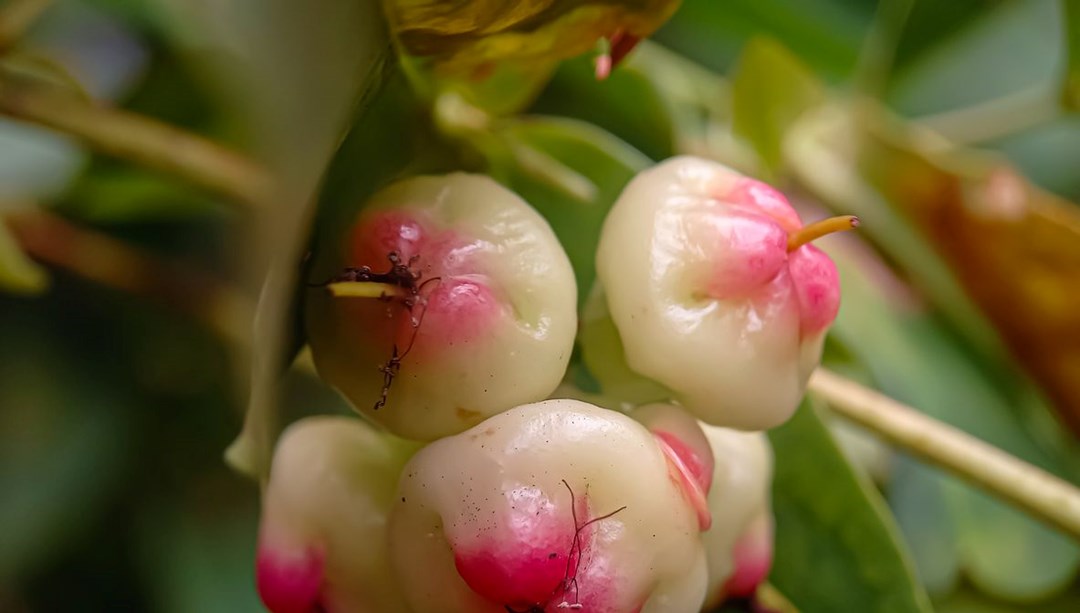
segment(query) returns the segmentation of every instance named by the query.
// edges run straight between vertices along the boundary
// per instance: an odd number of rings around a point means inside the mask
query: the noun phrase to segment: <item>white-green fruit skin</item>
[[[425,288],[432,298],[418,331],[415,344],[390,387],[386,405],[377,411],[372,408],[383,392],[384,378],[379,369],[392,354],[386,327],[402,328],[403,314],[387,318],[387,305],[371,299],[334,298],[319,290],[310,291],[305,310],[311,350],[320,375],[347,397],[354,407],[399,436],[416,440],[432,440],[462,431],[505,409],[546,398],[560,383],[571,355],[577,324],[575,278],[568,257],[547,222],[521,198],[486,176],[457,173],[451,175],[415,177],[389,186],[372,197],[361,210],[352,233],[345,238],[340,261],[320,272],[332,275],[345,266],[369,265],[376,273],[387,270],[386,252],[394,248],[406,263],[414,256],[424,279],[441,278]],[[420,228],[404,229],[400,247],[371,245],[381,240],[375,234],[392,234],[399,218]],[[470,304],[462,294],[449,295],[456,283],[484,289],[483,299]],[[399,351],[407,346],[409,334],[399,332]],[[377,227],[379,232],[363,235],[366,227]],[[373,254],[365,258],[354,255],[365,250]]]
[[[721,196],[732,191],[746,178],[716,162],[690,157],[676,157],[638,174],[624,190],[605,220],[597,253],[597,275],[631,369],[669,388],[684,407],[709,424],[747,430],[760,430],[780,425],[792,415],[803,394],[807,379],[820,358],[824,331],[803,339],[797,300],[785,266],[776,279],[765,283],[768,299],[737,297],[726,299],[711,296],[708,288],[725,264],[726,246],[739,229],[722,224],[728,206]]]
[[[718,605],[723,596],[722,591],[725,583],[735,570],[734,551],[736,544],[758,518],[771,522],[770,513],[770,494],[772,482],[772,450],[766,434],[758,432],[745,432],[702,424],[702,428],[712,450],[715,462],[712,483],[708,496],[708,504],[713,520],[711,528],[703,533],[708,562],[708,606]]]
[[[434,442],[417,454],[404,469],[391,522],[392,558],[412,609],[418,613],[505,612],[510,604],[479,595],[463,577],[476,562],[482,570],[489,559],[505,560],[494,565],[513,579],[489,587],[491,591],[513,590],[538,573],[555,572],[542,594],[556,585],[572,543],[571,497],[562,480],[573,488],[580,522],[626,507],[614,515],[592,525],[578,585],[585,611],[632,611],[681,613],[698,610],[705,598],[706,568],[698,521],[652,434],[640,424],[622,414],[575,400],[559,399],[522,406],[493,417],[466,432]],[[541,547],[535,566],[524,549]],[[550,556],[554,559],[554,569],[539,569]],[[547,610],[555,610],[562,601],[554,600]],[[483,575],[473,581],[483,584],[490,579]],[[575,601],[564,593],[568,606]]]
[[[371,426],[356,418],[324,416],[307,418],[291,425],[283,434],[275,450],[269,482],[264,493],[259,540],[260,587],[265,601],[275,586],[266,581],[289,584],[289,563],[317,553],[322,570],[317,601],[330,613],[375,613],[406,610],[402,591],[390,568],[386,534],[386,525],[401,468],[418,446],[375,431]]]

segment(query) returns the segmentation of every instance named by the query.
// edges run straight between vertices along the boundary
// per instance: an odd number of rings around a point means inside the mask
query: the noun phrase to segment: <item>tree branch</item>
[[[186,314],[202,322],[220,337],[235,343],[248,342],[239,336],[249,325],[252,308],[241,294],[216,277],[164,259],[103,234],[74,225],[58,216],[40,209],[31,209],[5,215],[0,223],[6,222],[23,250],[38,261],[64,270],[95,283],[148,299]]]
[[[78,138],[100,152],[139,163],[147,167],[178,177],[227,196],[240,203],[253,206],[264,204],[271,192],[271,179],[266,171],[247,158],[205,139],[153,119],[118,109],[98,106],[67,94],[56,88],[0,70],[0,114],[51,128]]]
[[[942,423],[875,391],[820,367],[810,379],[809,391],[825,400],[837,414],[870,430],[913,455],[944,469],[1080,540],[1080,489],[1069,483],[951,426]]]
[[[10,0],[0,11],[0,54],[14,46],[22,37],[26,31],[53,2],[53,0]]]

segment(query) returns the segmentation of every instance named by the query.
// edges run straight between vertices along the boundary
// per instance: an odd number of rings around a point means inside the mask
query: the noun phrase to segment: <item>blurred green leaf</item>
[[[824,99],[824,93],[820,84],[801,61],[775,40],[760,37],[750,40],[740,57],[732,83],[732,99],[733,127],[735,134],[751,143],[769,170],[776,172],[782,164],[782,143],[791,125],[808,109],[820,104]]]
[[[278,428],[277,389],[282,370],[296,348],[297,292],[315,213],[315,191],[348,128],[352,113],[364,108],[385,83],[384,69],[391,49],[378,5],[340,0],[319,0],[301,4],[276,0],[269,7],[255,11],[234,6],[219,6],[222,19],[247,39],[221,41],[224,48],[247,43],[249,62],[229,65],[234,71],[219,75],[219,82],[243,90],[243,101],[262,112],[248,121],[260,129],[258,143],[281,186],[261,220],[257,253],[272,262],[255,277],[263,281],[256,314],[249,407],[242,433],[225,454],[230,464],[245,473],[265,475]],[[167,0],[173,10],[202,22],[210,32],[233,34],[233,30],[205,24],[219,14],[171,0]]]
[[[731,67],[744,44],[753,37],[764,35],[780,41],[816,71],[832,78],[846,76],[854,70],[863,42],[863,38],[874,17],[874,3],[834,0],[801,0],[797,2],[785,0],[684,0],[678,12],[653,38],[666,46],[712,69],[724,72]]]
[[[223,203],[207,195],[204,191],[157,174],[150,173],[125,165],[101,164],[93,168],[76,182],[63,198],[62,210],[67,214],[95,223],[118,223],[156,221],[178,221],[222,217],[231,212]]]
[[[7,318],[0,327],[0,405],[0,490],[6,493],[0,501],[0,585],[29,578],[64,547],[84,533],[97,520],[123,479],[128,453],[129,428],[124,405],[111,390],[106,389],[56,350],[57,340],[40,329],[28,334],[35,327],[24,318]]]
[[[849,465],[811,404],[805,403],[787,424],[768,432],[775,451],[773,503],[776,520],[774,564],[770,580],[802,611],[927,612],[931,610],[927,596],[915,579],[914,572],[886,506],[872,486]]]
[[[1067,69],[1063,85],[1063,101],[1066,106],[1074,110],[1080,110],[1080,0],[1061,0],[1068,53]]]
[[[597,284],[587,298],[580,317],[578,340],[581,351],[582,363],[591,379],[596,382],[603,395],[622,403],[637,405],[669,400],[674,395],[662,385],[633,371],[627,362],[622,342],[617,329],[610,315],[602,287]]]
[[[1067,114],[1022,132],[1011,134],[994,142],[993,147],[1004,154],[1033,183],[1074,202],[1080,201],[1080,173],[1076,172],[1075,160],[1080,158],[1080,114]]]
[[[943,44],[950,37],[962,31],[964,27],[976,21],[982,13],[992,11],[998,4],[979,0],[952,0],[948,2],[935,2],[917,1],[913,2],[895,53],[894,67],[900,69],[909,64],[920,61],[925,53],[933,53],[937,45]]]
[[[196,492],[187,492],[185,497],[171,500],[157,507],[149,506],[141,513],[139,529],[141,561],[145,580],[150,588],[155,610],[164,613],[185,613],[197,611],[203,613],[257,613],[265,611],[255,591],[255,558],[258,515],[256,506],[251,499],[241,503],[235,499],[235,489],[231,484],[219,483],[215,486],[229,491],[205,492],[202,497]],[[202,499],[215,502],[202,508],[193,508],[192,502]]]
[[[1067,478],[1075,478],[1068,458],[1062,456],[1062,451],[1033,438],[996,385],[975,363],[965,348],[937,320],[915,309],[911,299],[888,289],[897,283],[869,251],[835,242],[827,249],[840,270],[844,299],[832,332],[870,369],[883,392],[1036,465]],[[1046,597],[1072,580],[1080,563],[1080,549],[1066,537],[965,484],[953,480],[943,481],[931,471],[898,470],[891,483],[890,500],[929,586],[946,589],[959,568],[980,588],[1010,599],[1025,601]]]
[[[994,2],[988,10],[939,39],[933,47],[920,55],[918,59],[898,68],[892,81],[888,98],[891,106],[904,114],[921,115],[956,109],[1003,96],[1028,88],[1058,82],[1060,78],[1057,60],[1063,52],[1063,35],[1058,0],[1030,0],[1023,2]]]
[[[595,278],[595,253],[601,227],[608,211],[631,178],[650,164],[649,159],[624,142],[595,126],[577,120],[546,117],[529,117],[509,124],[500,134],[511,149],[522,146],[548,157],[563,167],[579,174],[593,188],[583,193],[537,173],[522,162],[522,157],[513,155],[507,167],[505,182],[543,215],[551,225],[570,258],[578,284],[579,305],[583,304]],[[495,160],[496,167],[503,163]]]
[[[374,85],[354,115],[350,129],[333,156],[320,187],[312,248],[313,257],[309,269],[309,280],[321,282],[340,272],[343,260],[344,239],[367,198],[392,181],[414,174],[443,172],[457,169],[460,163],[454,152],[434,132],[422,103],[413,92],[396,64],[390,64],[379,76],[380,82]]]
[[[963,587],[948,595],[934,601],[935,610],[939,613],[1022,613],[1035,610],[1030,604],[1024,605],[1017,605],[997,600],[975,591],[967,587]],[[1037,610],[1041,613],[1073,613],[1080,610],[1080,595],[1074,589],[1049,601],[1039,602]]]
[[[5,223],[0,218],[0,290],[21,294],[35,294],[44,291],[48,285],[49,277],[44,269],[25,255]]]
[[[591,58],[583,56],[562,63],[552,79],[530,111],[539,114],[560,115],[591,123],[611,133],[655,160],[661,160],[674,155],[674,127],[663,94],[655,83],[646,75],[635,61],[636,53],[603,81],[596,80]]]
[[[912,553],[921,582],[930,594],[944,594],[952,590],[959,580],[961,562],[958,541],[958,517],[950,511],[946,490],[958,487],[957,483],[935,468],[923,465],[904,455],[897,455],[892,470],[892,478],[889,483],[889,502]]]

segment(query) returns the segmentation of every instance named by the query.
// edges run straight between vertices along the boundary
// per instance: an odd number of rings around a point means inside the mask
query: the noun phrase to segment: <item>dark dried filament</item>
[[[411,351],[427,310],[428,302],[422,291],[431,283],[439,283],[440,277],[434,277],[421,282],[422,271],[415,269],[415,265],[419,260],[419,255],[412,256],[407,263],[403,263],[399,254],[393,250],[387,256],[390,263],[390,270],[381,273],[373,272],[369,266],[345,268],[341,273],[322,286],[340,282],[372,282],[395,286],[404,290],[405,296],[380,295],[379,300],[399,304],[409,313],[413,330],[408,344],[402,352],[395,341],[392,347],[390,358],[378,368],[383,375],[383,383],[379,399],[374,403],[373,410],[378,410],[386,405],[390,389],[396,376],[400,373],[401,363]],[[394,313],[391,305],[388,315],[393,318]]]
[[[572,591],[574,595],[573,603],[565,600],[559,603],[559,608],[576,610],[584,608],[580,603],[577,577],[580,572],[582,562],[581,535],[585,528],[595,523],[608,519],[627,508],[623,506],[611,512],[579,524],[576,513],[576,497],[569,483],[564,479],[562,483],[570,493],[571,509],[575,530],[567,557],[567,563],[564,577],[556,586],[547,602],[534,604],[521,611],[516,610],[508,605],[503,605],[508,613],[544,613],[551,601]]]

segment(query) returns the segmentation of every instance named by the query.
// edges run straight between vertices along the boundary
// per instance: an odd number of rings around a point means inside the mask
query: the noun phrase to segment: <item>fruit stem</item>
[[[796,232],[789,235],[787,245],[787,252],[792,252],[800,247],[828,234],[855,229],[859,226],[859,218],[853,215],[845,215],[824,219],[805,226]]]
[[[949,425],[945,424],[879,393],[819,367],[809,381],[808,391],[823,400],[836,414],[864,427],[911,454],[944,469],[1070,536],[1080,541],[1080,490],[1068,482]]]
[[[391,284],[366,281],[342,281],[328,284],[326,287],[332,296],[339,298],[376,298],[397,297],[405,295],[402,288]]]
[[[225,195],[239,203],[259,208],[274,198],[273,179],[265,168],[248,157],[202,137],[140,114],[102,105],[90,104],[38,78],[16,75],[11,71],[0,71],[0,115],[46,127],[79,139],[99,152],[138,163],[148,168],[164,172]]]

